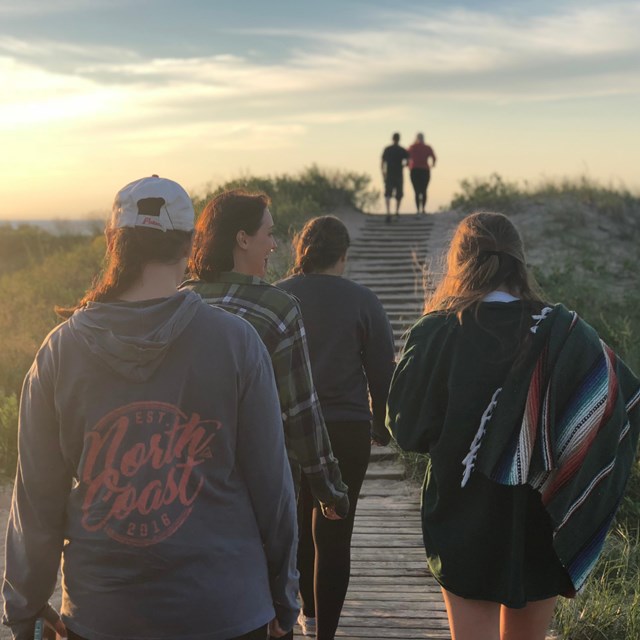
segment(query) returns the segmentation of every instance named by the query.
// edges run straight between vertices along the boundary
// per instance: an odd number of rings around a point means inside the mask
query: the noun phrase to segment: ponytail
[[[294,237],[293,244],[295,252],[295,263],[290,273],[296,274],[320,272],[333,266],[346,254],[350,244],[350,237],[346,227],[336,216],[321,216],[309,220],[298,234]]]

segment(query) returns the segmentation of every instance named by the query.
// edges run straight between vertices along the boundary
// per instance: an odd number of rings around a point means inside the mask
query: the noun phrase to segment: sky
[[[429,189],[429,210],[447,205],[462,179],[500,174],[503,178],[534,183],[543,179],[587,176],[604,183],[640,191],[640,1],[394,0],[322,0],[0,0],[0,219],[86,217],[107,213],[117,190],[129,181],[154,173],[179,181],[192,195],[203,195],[209,186],[244,175],[294,174],[311,165],[370,174],[377,189],[381,188],[380,154],[396,130],[407,147],[421,131],[438,156]],[[409,181],[406,177],[403,210],[412,210]]]

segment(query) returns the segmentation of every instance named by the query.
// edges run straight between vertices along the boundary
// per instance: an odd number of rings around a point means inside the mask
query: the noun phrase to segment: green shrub
[[[0,472],[11,476],[15,471],[15,456],[17,425],[17,411],[12,410],[14,399],[19,397],[22,382],[43,339],[60,320],[53,311],[56,305],[73,306],[89,286],[93,277],[99,269],[104,251],[104,241],[101,236],[93,239],[84,238],[84,242],[66,251],[55,251],[31,267],[0,277],[0,297],[3,301],[0,311],[0,352],[2,356],[0,363],[0,401],[3,421],[0,430]]]
[[[19,409],[18,396],[14,393],[6,395],[0,390],[0,469],[4,475],[9,475],[15,471],[17,454],[15,444]]]
[[[640,229],[640,199],[624,187],[605,186],[592,179],[585,176],[572,179],[548,179],[532,184],[525,182],[506,181],[496,172],[489,176],[465,179],[460,182],[459,192],[455,193],[447,209],[454,209],[467,213],[477,210],[495,211],[507,214],[514,213],[525,204],[553,205],[561,208],[571,203],[580,207],[587,207],[597,210],[602,219],[630,225],[633,232],[637,234]]]
[[[8,225],[0,225],[0,275],[4,275],[38,264],[47,256],[53,253],[67,251],[80,244],[87,241],[87,237],[75,234],[53,235],[37,227],[24,224],[14,229]]]
[[[523,193],[516,183],[504,181],[500,175],[493,173],[487,178],[463,179],[460,184],[460,192],[455,194],[448,209],[455,209],[467,213],[475,211],[493,211],[508,214],[515,210]]]
[[[601,279],[598,275],[600,268],[599,263],[592,263],[592,267],[580,271],[581,275],[577,276],[576,263],[548,268],[546,271],[539,268],[535,270],[535,275],[548,300],[555,302],[561,301],[565,306],[578,311],[579,315],[595,328],[604,341],[614,349],[636,373],[640,372],[640,291],[627,291],[621,298],[614,296],[599,284]],[[640,259],[636,267],[640,268]]]
[[[341,207],[351,207],[361,210],[370,206],[378,199],[378,193],[370,188],[371,180],[370,176],[353,172],[323,170],[314,165],[293,176],[289,175],[278,175],[271,177],[262,177],[246,176],[229,181],[212,189],[203,197],[195,200],[196,211],[199,213],[210,198],[223,191],[235,188],[242,188],[253,191],[264,191],[272,200],[272,209],[276,225],[276,230],[281,236],[289,234],[292,229],[297,229],[310,217],[330,213]]]

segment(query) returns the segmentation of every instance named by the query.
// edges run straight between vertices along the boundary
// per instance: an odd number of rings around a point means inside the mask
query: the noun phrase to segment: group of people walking
[[[292,637],[296,619],[303,635],[334,639],[349,582],[351,541],[355,511],[372,444],[388,444],[392,433],[401,448],[430,454],[421,511],[428,566],[442,586],[453,640],[543,640],[558,594],[570,597],[581,587],[599,555],[635,457],[640,427],[640,382],[584,321],[561,305],[548,305],[527,272],[522,240],[509,219],[499,214],[473,214],[460,223],[449,250],[446,273],[411,332],[396,367],[392,329],[380,302],[369,289],[343,277],[350,241],[345,225],[332,215],[311,219],[295,237],[292,273],[274,286],[264,281],[270,255],[277,246],[268,196],[236,190],[213,196],[195,223],[191,199],[177,183],[155,176],[128,184],[117,194],[108,228],[105,270],[76,307],[59,311],[68,318],[46,337],[25,380],[20,407],[19,460],[8,530],[4,584],[5,620],[17,640],[31,640],[41,620],[70,640],[251,640]],[[62,556],[62,618],[49,606]]]
[[[436,164],[436,157],[432,147],[426,144],[422,133],[418,133],[414,142],[406,149],[400,145],[400,134],[395,132],[392,136],[392,144],[384,148],[381,160],[381,166],[384,182],[384,195],[386,211],[386,222],[391,222],[391,199],[395,197],[395,215],[398,216],[404,193],[403,185],[404,179],[404,168],[408,166],[410,171],[410,177],[415,196],[416,215],[426,214],[427,191],[430,180],[431,170]]]

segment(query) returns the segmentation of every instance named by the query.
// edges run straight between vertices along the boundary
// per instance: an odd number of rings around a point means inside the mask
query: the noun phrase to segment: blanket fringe
[[[461,483],[461,487],[465,487],[475,466],[475,459],[480,448],[482,439],[486,431],[486,426],[493,414],[493,410],[497,404],[497,398],[502,390],[502,386],[495,391],[489,404],[485,410],[482,416],[479,428],[472,442],[469,452],[465,457],[461,463],[465,466]]]

